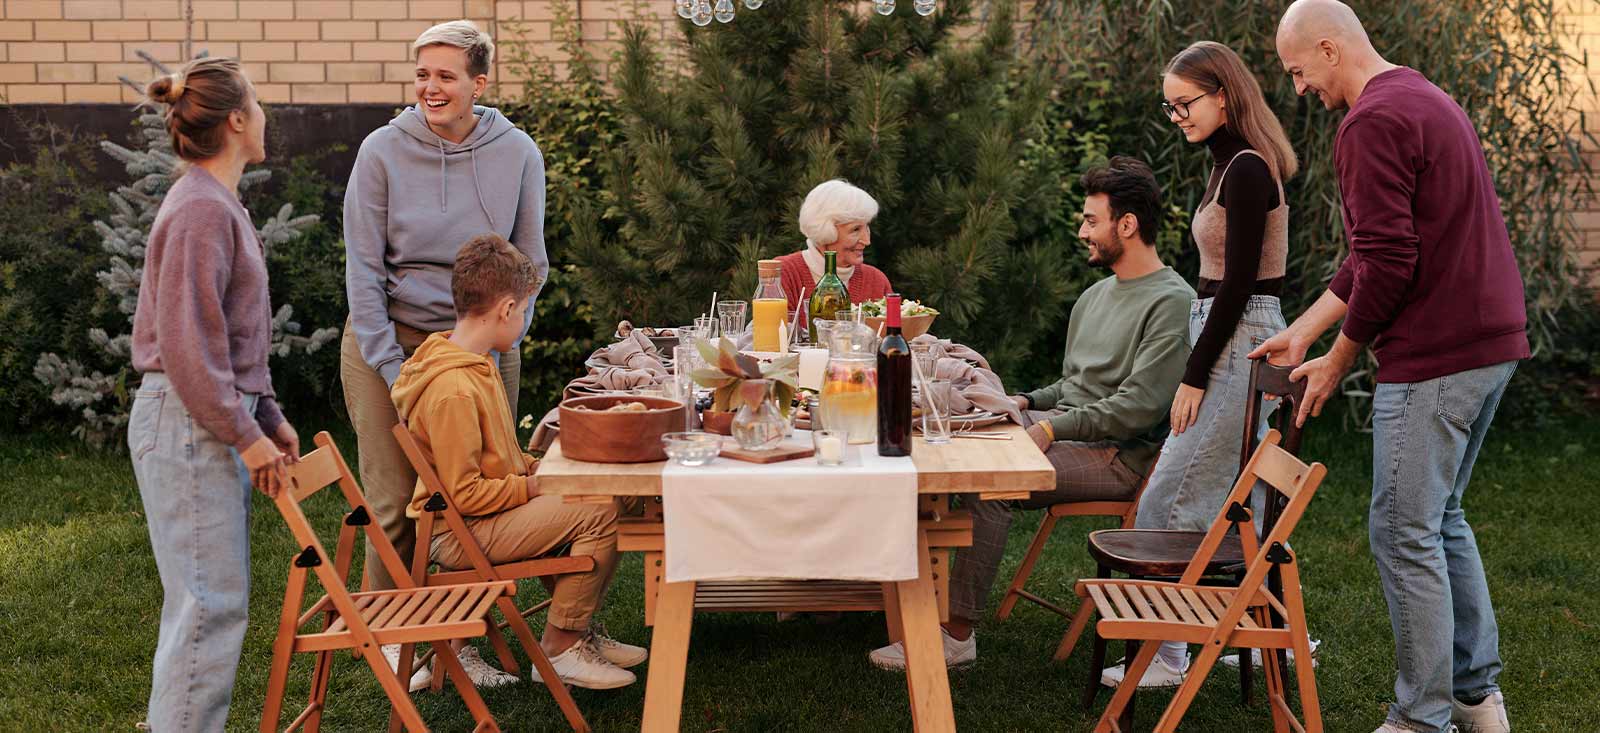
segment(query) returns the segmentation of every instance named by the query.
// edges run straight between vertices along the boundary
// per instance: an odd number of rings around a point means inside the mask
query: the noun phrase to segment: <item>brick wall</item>
[[[1573,25],[1576,34],[1571,54],[1581,61],[1587,56],[1588,69],[1575,68],[1581,83],[1586,73],[1587,82],[1580,84],[1579,99],[1585,116],[1584,125],[1590,135],[1583,140],[1584,155],[1593,169],[1600,172],[1600,144],[1591,138],[1600,138],[1600,98],[1589,86],[1600,89],[1600,3],[1593,0],[1569,0],[1569,6],[1564,15]],[[1573,211],[1582,238],[1578,252],[1579,260],[1589,273],[1589,283],[1600,289],[1600,178],[1592,177],[1591,183],[1597,191]]]
[[[425,27],[447,20],[468,18],[491,30],[506,59],[512,46],[523,44],[541,55],[562,59],[553,39],[550,0],[193,0],[192,49],[241,59],[265,102],[306,104],[351,103],[400,103],[412,99],[410,44]],[[118,82],[119,75],[142,81],[153,75],[134,53],[143,50],[166,64],[181,61],[186,29],[183,0],[0,0],[0,99],[13,104],[136,101],[138,95]],[[610,0],[571,0],[586,44],[603,56],[620,36],[621,20],[633,12],[629,3]],[[671,0],[647,0],[640,8],[666,32],[673,32]],[[514,88],[515,80],[502,63],[491,74],[491,83]]]

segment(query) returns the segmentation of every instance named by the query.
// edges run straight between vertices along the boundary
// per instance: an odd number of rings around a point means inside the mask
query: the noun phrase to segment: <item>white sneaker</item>
[[[1236,652],[1220,657],[1219,662],[1224,665],[1235,668],[1239,665],[1240,655]],[[1312,654],[1312,663],[1314,669],[1320,665],[1317,655],[1321,642],[1316,639],[1310,639],[1309,644]],[[1258,669],[1262,664],[1261,649],[1252,649],[1252,662]],[[1295,661],[1294,650],[1286,650],[1285,655],[1288,664],[1293,665]]]
[[[417,692],[428,688],[432,681],[432,672],[427,665],[416,665],[417,650],[414,646],[413,661],[414,670],[409,685],[410,692]],[[382,645],[381,650],[389,665],[391,671],[398,671],[399,662],[400,644]]]
[[[1158,654],[1145,671],[1137,689],[1153,689],[1174,688],[1180,686],[1188,669],[1179,670],[1171,666]],[[1102,670],[1101,685],[1115,689],[1120,685],[1125,677],[1126,671],[1124,662]]]
[[[648,649],[623,643],[608,636],[605,627],[597,622],[591,622],[586,640],[609,662],[624,669],[633,667],[645,661],[648,657]]]
[[[1510,728],[1503,696],[1500,691],[1495,691],[1476,705],[1468,705],[1452,698],[1452,722],[1458,726],[1461,733],[1509,733]]]
[[[946,665],[950,668],[962,667],[974,663],[977,655],[975,630],[965,641],[956,639],[941,627],[942,646]],[[905,649],[903,643],[898,642],[869,652],[869,659],[873,665],[881,669],[895,671],[903,671],[906,667]]]
[[[552,665],[562,681],[573,686],[598,690],[613,689],[628,686],[637,680],[633,673],[610,662],[585,639],[581,639],[566,650],[550,659]]]
[[[1413,729],[1401,727],[1391,722],[1386,722],[1372,733],[1419,733]],[[1460,733],[1460,729],[1454,725],[1450,725],[1447,729],[1445,733]]]
[[[483,689],[493,688],[512,684],[518,681],[517,677],[499,669],[491,665],[482,659],[476,647],[467,645],[457,653],[458,658],[468,677],[476,688]]]

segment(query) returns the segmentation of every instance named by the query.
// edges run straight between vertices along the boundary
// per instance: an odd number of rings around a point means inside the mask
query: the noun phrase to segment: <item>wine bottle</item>
[[[817,344],[819,337],[816,324],[816,319],[835,320],[839,311],[849,309],[850,303],[848,292],[842,281],[837,274],[837,253],[833,251],[825,251],[825,273],[818,283],[809,300],[808,316],[811,341]]]
[[[883,456],[910,456],[912,449],[912,354],[908,343],[902,334],[901,313],[901,296],[891,292],[885,299],[885,332],[877,355],[878,387],[878,455]]]

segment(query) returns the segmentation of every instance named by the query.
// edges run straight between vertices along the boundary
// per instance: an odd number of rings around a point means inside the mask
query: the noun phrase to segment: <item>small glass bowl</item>
[[[720,453],[723,436],[706,432],[696,431],[694,432],[676,432],[663,434],[661,439],[666,453],[671,459],[684,466],[702,466],[711,462]]]

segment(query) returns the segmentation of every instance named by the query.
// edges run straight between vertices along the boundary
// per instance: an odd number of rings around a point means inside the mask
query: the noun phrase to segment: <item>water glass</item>
[[[715,316],[707,315],[697,316],[694,320],[695,328],[702,338],[715,338],[718,334],[718,321]]]
[[[746,325],[748,312],[748,301],[720,301],[717,305],[717,315],[721,334],[727,336],[732,339],[743,333]]]
[[[949,380],[935,379],[924,381],[920,393],[920,401],[922,408],[922,431],[926,444],[942,444],[951,442],[950,407],[950,397],[952,386]]]

